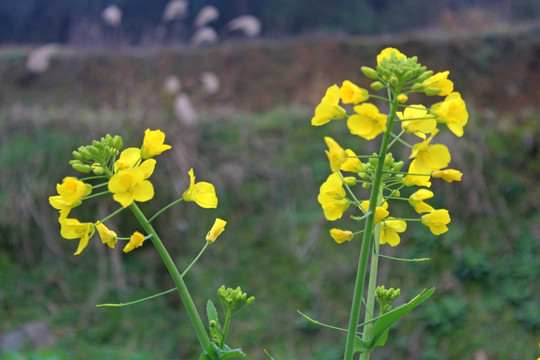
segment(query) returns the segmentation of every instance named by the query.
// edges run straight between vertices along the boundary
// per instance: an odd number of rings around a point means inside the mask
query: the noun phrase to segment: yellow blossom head
[[[358,173],[364,170],[364,167],[362,163],[358,158],[356,154],[350,149],[346,149],[345,152],[347,156],[347,160],[342,164],[340,170],[351,172],[355,172]]]
[[[380,244],[388,244],[392,246],[392,247],[397,246],[400,242],[400,236],[397,234],[406,231],[407,225],[404,220],[397,220],[391,217],[389,217],[382,222],[381,227],[380,240]]]
[[[314,115],[311,122],[313,126],[319,126],[327,123],[331,121],[331,120],[340,119],[345,116],[346,112],[339,104],[340,98],[340,90],[337,85],[333,85],[327,89],[325,96],[322,99],[319,105],[316,107]]]
[[[447,182],[460,181],[461,181],[462,177],[463,174],[459,171],[454,169],[447,169],[443,170],[435,171],[430,175],[434,178],[441,178]]]
[[[136,231],[131,235],[130,240],[126,245],[123,250],[123,252],[127,253],[138,247],[142,246],[143,243],[145,239],[144,235],[139,232]]]
[[[351,241],[353,237],[353,233],[351,231],[345,230],[335,229],[335,228],[330,230],[330,234],[333,239],[338,243],[342,243],[346,241]]]
[[[447,224],[451,221],[448,210],[442,209],[437,210],[433,210],[428,214],[422,216],[421,220],[422,224],[428,226],[433,234],[438,235],[448,231]]]
[[[114,200],[120,203],[124,207],[130,206],[133,201],[144,202],[153,198],[154,194],[154,189],[152,183],[145,179],[145,172],[139,168],[128,168],[113,175],[108,184],[108,189],[113,195]]]
[[[370,103],[366,103],[355,106],[354,109],[356,113],[350,116],[347,121],[347,125],[351,133],[359,136],[367,140],[371,140],[386,130],[386,125],[387,117],[385,114],[381,114],[376,106]]]
[[[333,221],[339,219],[348,208],[349,204],[345,196],[346,195],[339,173],[336,172],[331,174],[325,182],[321,185],[318,200],[322,207],[327,220]]]
[[[167,150],[172,146],[164,144],[165,138],[165,134],[160,130],[154,130],[146,129],[145,134],[143,141],[143,145],[141,149],[141,155],[143,159],[146,159],[158,155]]]
[[[61,236],[66,239],[80,239],[78,247],[74,255],[80,254],[87,246],[90,239],[93,235],[95,231],[95,224],[87,222],[82,224],[79,220],[72,218],[65,218],[61,217],[59,220],[61,227]]]
[[[117,238],[117,234],[113,231],[109,229],[103,224],[99,221],[96,225],[96,229],[98,232],[103,244],[107,244],[110,248],[114,248],[114,247],[118,240]]]
[[[344,104],[358,104],[365,101],[369,99],[369,92],[364,89],[359,87],[353,83],[348,80],[344,80],[342,84],[340,91],[340,96]]]
[[[446,124],[450,131],[452,131],[456,136],[461,137],[463,134],[463,127],[468,123],[468,114],[465,103],[458,92],[452,92],[446,97],[444,101],[432,105],[430,109],[431,113],[437,117],[437,121]]]
[[[408,200],[410,204],[414,209],[417,213],[421,213],[430,212],[434,209],[429,205],[422,201],[431,198],[434,196],[433,192],[426,189],[420,189],[411,195]]]
[[[447,96],[453,91],[454,85],[452,81],[448,79],[449,71],[440,72],[433,75],[426,80],[421,83],[424,88],[429,88],[429,87],[441,89],[441,91],[436,95],[441,96]]]
[[[434,135],[438,132],[435,130],[430,137],[430,138],[414,145],[412,151],[410,158],[414,158],[415,162],[416,168],[422,172],[426,172],[431,173],[432,171],[436,171],[447,166],[451,159],[451,157],[448,149],[445,145],[439,144],[431,145],[430,143]]]
[[[209,243],[213,243],[217,238],[224,230],[227,222],[219,218],[217,218],[214,223],[211,229],[206,236],[206,241]]]
[[[390,47],[387,48],[383,49],[379,55],[377,55],[377,65],[380,65],[383,59],[389,59],[389,61],[392,57],[392,53],[397,59],[402,59],[404,60],[408,58],[398,50],[394,48]]]
[[[90,194],[92,190],[92,186],[81,181],[74,177],[64,177],[62,184],[57,184],[56,188],[59,195],[49,197],[49,203],[56,209],[61,210],[65,208],[72,208],[77,206],[81,204],[82,198]]]
[[[338,171],[343,164],[347,161],[348,157],[345,151],[335,140],[330,137],[325,137],[324,139],[329,149],[330,150],[325,150],[329,160],[332,172]]]
[[[422,105],[410,105],[401,112],[397,112],[397,116],[402,120],[401,125],[403,130],[408,133],[415,133],[419,132],[425,134],[431,133],[436,129],[437,123],[436,118],[432,115],[427,115],[427,109]]]
[[[379,223],[382,219],[387,217],[389,215],[388,208],[388,204],[385,200],[385,202],[383,202],[381,206],[377,206],[375,212],[374,220],[374,224],[375,224]],[[369,208],[370,202],[366,200],[367,201],[362,201],[360,205],[361,205],[360,209],[365,213]]]
[[[409,166],[408,173],[403,180],[403,183],[407,186],[417,185],[418,186],[430,187],[431,185],[430,178],[432,174],[428,171],[422,170],[417,168],[416,164],[416,160],[413,160]]]
[[[190,185],[188,189],[184,192],[183,197],[184,201],[193,201],[198,205],[204,208],[216,208],[218,204],[218,199],[216,195],[214,186],[207,182],[201,182],[195,183],[195,178],[194,173],[192,168],[189,172],[190,181]]]

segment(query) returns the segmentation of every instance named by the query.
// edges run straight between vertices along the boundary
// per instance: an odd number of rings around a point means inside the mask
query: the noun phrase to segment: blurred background
[[[451,167],[463,171],[463,182],[450,184],[434,181],[432,206],[451,210],[450,232],[435,238],[426,227],[410,225],[397,248],[383,248],[387,255],[412,258],[431,257],[431,262],[409,263],[381,261],[380,284],[401,288],[401,304],[425,288],[437,286],[436,294],[392,328],[387,346],[374,354],[373,359],[532,359],[539,356],[540,326],[540,182],[540,4],[535,0],[334,0],[171,0],[50,0],[0,1],[0,359],[198,359],[198,346],[185,311],[176,294],[124,308],[96,308],[95,304],[132,301],[174,286],[155,249],[148,243],[127,255],[102,245],[96,235],[82,255],[72,256],[78,242],[60,238],[56,212],[47,202],[64,176],[77,176],[68,164],[73,150],[109,133],[122,135],[125,146],[140,146],[145,128],[162,129],[173,149],[160,155],[152,181],[156,189],[155,200],[140,205],[148,215],[180,196],[189,184],[187,170],[194,168],[198,180],[215,183],[220,207],[208,211],[188,202],[172,208],[156,220],[157,229],[180,269],[185,268],[199,251],[216,216],[228,221],[226,230],[185,278],[202,315],[208,298],[217,303],[216,290],[222,285],[237,287],[256,297],[255,305],[236,317],[228,342],[233,347],[242,346],[250,359],[266,359],[265,348],[278,360],[342,359],[344,335],[309,324],[296,313],[297,309],[325,323],[346,328],[360,242],[336,245],[327,232],[337,224],[326,221],[317,200],[319,187],[329,174],[323,137],[329,135],[358,153],[371,153],[376,145],[351,136],[341,121],[314,129],[309,120],[327,87],[347,79],[367,88],[370,82],[360,72],[361,65],[375,66],[375,56],[384,48],[392,45],[436,72],[450,70],[450,77],[467,103],[470,118],[462,139],[444,130],[437,138],[452,151]],[[74,213],[82,222],[101,218],[118,208],[112,200],[88,200]],[[140,227],[127,211],[107,224],[126,237]],[[345,219],[338,227],[355,226]],[[409,207],[394,208],[408,215]]]

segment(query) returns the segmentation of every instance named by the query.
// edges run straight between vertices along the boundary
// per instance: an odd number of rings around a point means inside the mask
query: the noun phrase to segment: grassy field
[[[437,286],[435,295],[390,331],[389,346],[374,355],[376,359],[398,354],[405,359],[523,359],[537,357],[540,332],[539,285],[540,207],[540,111],[537,107],[540,41],[534,32],[514,37],[500,35],[450,39],[398,39],[306,39],[289,42],[213,48],[187,53],[168,51],[85,53],[65,48],[53,61],[49,71],[41,75],[30,74],[24,69],[25,48],[0,51],[0,347],[0,359],[196,359],[198,349],[184,310],[175,295],[121,309],[96,309],[96,303],[124,302],[169,289],[173,285],[153,248],[147,245],[127,255],[94,242],[78,257],[72,256],[77,244],[60,238],[55,212],[46,201],[64,176],[73,175],[67,164],[72,150],[108,133],[122,135],[127,146],[139,146],[146,127],[163,129],[173,150],[160,156],[153,178],[157,197],[142,209],[151,212],[175,199],[189,186],[187,172],[193,166],[199,180],[214,182],[221,205],[211,212],[186,203],[171,209],[155,222],[176,262],[184,268],[202,247],[205,235],[216,216],[228,220],[227,229],[186,278],[201,313],[208,298],[215,300],[220,285],[238,286],[257,298],[255,304],[238,318],[228,343],[243,347],[250,359],[266,359],[265,348],[277,359],[341,359],[344,336],[301,320],[297,309],[324,322],[346,327],[360,243],[336,245],[327,233],[332,226],[324,218],[316,197],[328,171],[323,135],[344,139],[342,143],[360,153],[373,152],[372,145],[347,134],[343,127],[330,125],[323,129],[309,126],[313,110],[327,86],[347,78],[365,86],[359,66],[371,63],[382,47],[392,44],[436,70],[451,69],[451,75],[469,105],[470,121],[459,147],[447,133],[439,137],[453,152],[452,166],[466,174],[459,185],[434,184],[438,206],[448,208],[452,215],[451,232],[436,238],[426,228],[412,227],[403,235],[400,247],[387,250],[389,255],[407,257],[431,257],[431,262],[413,264],[385,262],[380,270],[381,282],[388,287],[402,287],[403,302],[426,287]],[[175,117],[170,100],[161,87],[168,74],[177,74],[199,113],[199,123],[189,127]],[[217,95],[200,95],[198,78],[202,71],[215,71],[223,86]],[[113,211],[115,204],[94,201],[77,210],[77,217],[89,219]],[[118,231],[129,235],[137,226],[134,219],[124,212],[115,220]],[[29,326],[38,323],[48,335],[41,345],[29,336]]]

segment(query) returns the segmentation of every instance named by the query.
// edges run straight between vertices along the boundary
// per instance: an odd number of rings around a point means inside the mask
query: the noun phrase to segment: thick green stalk
[[[389,142],[397,108],[397,101],[395,98],[391,105],[390,115],[387,124],[387,131],[384,133],[379,152],[379,159],[374,177],[368,211],[370,214],[366,219],[365,228],[358,265],[357,273],[350,315],[347,339],[345,349],[344,360],[353,360],[354,345],[360,313],[360,308],[362,301],[368,261],[371,245],[372,230],[374,225],[374,217],[378,199],[381,189],[385,157],[388,150]],[[370,359],[368,353],[365,359]]]
[[[149,235],[152,235],[151,240],[165,264],[175,284],[179,294],[185,306],[203,351],[207,350],[210,344],[209,338],[200,316],[190,295],[186,285],[174,262],[152,226],[135,203],[131,203],[130,208],[142,226]]]

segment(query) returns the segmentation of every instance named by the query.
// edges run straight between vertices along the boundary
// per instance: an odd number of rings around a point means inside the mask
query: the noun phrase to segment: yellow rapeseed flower
[[[340,170],[351,172],[355,172],[358,173],[364,170],[364,166],[363,165],[356,155],[353,150],[349,149],[346,149],[345,152],[347,156],[347,160],[341,165]]]
[[[315,108],[315,113],[310,123],[314,126],[319,126],[327,123],[331,121],[331,120],[340,119],[345,116],[346,112],[339,104],[340,98],[340,90],[337,85],[333,85],[327,89],[325,96],[322,99],[319,105]]]
[[[164,144],[165,138],[165,134],[160,130],[154,130],[146,129],[145,134],[143,141],[143,145],[141,149],[141,155],[143,159],[146,159],[158,155],[167,150],[172,148],[170,145]]]
[[[434,210],[428,214],[422,216],[421,220],[422,224],[428,226],[433,234],[438,235],[448,231],[447,225],[451,220],[448,210],[442,209]]]
[[[353,238],[353,233],[350,231],[346,230],[342,230],[334,228],[330,230],[330,234],[333,239],[338,243],[342,243],[346,241],[351,241]]]
[[[323,137],[329,149],[325,151],[328,157],[330,163],[331,171],[334,172],[338,171],[344,163],[348,160],[348,156],[344,149],[333,139],[330,137]]]
[[[193,201],[198,205],[204,208],[216,208],[218,204],[218,199],[216,195],[214,186],[207,182],[201,182],[195,183],[195,178],[194,173],[192,168],[189,172],[190,181],[190,185],[188,189],[184,192],[183,197],[184,201]]]
[[[114,248],[114,247],[118,240],[117,238],[117,234],[113,231],[109,229],[103,224],[99,221],[96,225],[96,230],[97,230],[99,234],[103,244],[107,244],[110,248]]]
[[[431,175],[434,178],[441,178],[447,182],[460,181],[461,181],[462,177],[463,174],[459,171],[454,169],[444,169],[446,170],[441,170],[433,172]]]
[[[423,81],[422,86],[423,84],[424,88],[432,87],[441,89],[441,91],[436,95],[441,96],[447,96],[453,91],[454,85],[452,81],[448,79],[449,71],[440,72]]]
[[[377,206],[375,212],[374,220],[374,224],[375,224],[379,223],[382,219],[387,217],[389,215],[388,208],[388,203],[385,201],[381,206]],[[367,200],[360,203],[361,207],[360,209],[365,213],[363,209],[368,210],[370,202]]]
[[[407,186],[411,186],[413,185],[429,187],[431,186],[430,178],[432,174],[428,171],[422,171],[417,168],[416,164],[417,160],[413,160],[409,166],[408,173],[403,180],[403,183]],[[420,175],[424,173],[426,175]]]
[[[427,109],[422,105],[410,105],[401,112],[396,113],[398,117],[402,120],[401,125],[403,130],[408,133],[413,133],[420,132],[426,134],[432,133],[436,129],[437,123],[435,117],[431,115],[427,115]],[[413,119],[411,120],[405,120],[407,119]]]
[[[349,204],[345,196],[346,195],[339,173],[335,172],[330,175],[325,182],[321,185],[318,200],[322,207],[327,220],[333,221],[339,219],[347,209]]]
[[[227,222],[226,221],[219,218],[216,218],[216,219],[211,229],[207,234],[206,237],[206,241],[209,243],[213,243],[217,238],[224,230]]]
[[[130,240],[126,245],[123,250],[123,252],[127,253],[138,247],[142,246],[143,243],[145,239],[144,235],[139,232],[136,231],[131,235]]]
[[[380,240],[380,244],[388,244],[392,246],[392,247],[397,246],[400,242],[400,236],[397,234],[406,231],[407,225],[404,220],[398,220],[394,218],[390,217],[383,221],[381,225]]]
[[[437,117],[437,121],[446,124],[450,131],[452,131],[456,136],[461,137],[463,134],[463,127],[468,123],[468,114],[465,103],[458,92],[452,92],[446,97],[444,101],[432,105],[430,109],[431,113]]]
[[[80,254],[87,246],[90,239],[93,235],[95,231],[95,224],[87,222],[86,223],[82,223],[78,220],[74,218],[66,218],[60,217],[60,221],[61,229],[60,233],[63,238],[68,239],[79,239],[79,244],[77,249],[74,255]]]
[[[141,152],[139,148],[130,147],[123,150],[119,158],[114,165],[114,171],[117,172],[129,168],[138,168],[143,171],[145,179],[151,176],[155,168],[156,163],[156,159],[150,159],[142,161]]]
[[[396,56],[397,59],[407,59],[406,55],[405,55],[398,50],[394,48],[390,47],[383,49],[377,57],[377,66],[378,64],[379,66],[383,59],[391,59],[392,53]]]
[[[113,195],[114,200],[120,203],[124,207],[131,205],[133,201],[144,202],[153,198],[154,194],[154,189],[152,183],[145,179],[146,173],[139,168],[127,168],[117,173],[109,180],[108,189]]]
[[[386,131],[386,127],[387,115],[381,114],[376,106],[370,103],[366,103],[355,106],[353,110],[357,113],[350,116],[347,121],[347,125],[351,133],[359,136],[367,140],[373,139],[384,131]]]
[[[358,104],[365,101],[369,99],[369,92],[365,89],[359,87],[353,83],[348,80],[344,80],[342,84],[340,91],[341,100],[346,104]]]
[[[92,190],[92,186],[81,181],[74,177],[65,177],[62,182],[62,184],[57,184],[56,188],[59,195],[55,196],[50,196],[49,201],[50,205],[56,209],[61,210],[67,208],[72,208],[80,205],[82,201],[82,198],[90,194]]]
[[[433,192],[426,189],[420,189],[411,195],[408,200],[410,204],[414,209],[418,213],[424,213],[433,211],[433,208],[427,204],[422,201],[431,198],[434,196]]]
[[[416,168],[422,172],[430,173],[433,171],[437,171],[447,166],[451,159],[450,153],[447,147],[441,144],[430,145],[431,141],[438,131],[436,129],[428,139],[414,145],[412,151],[410,158],[414,158]]]

